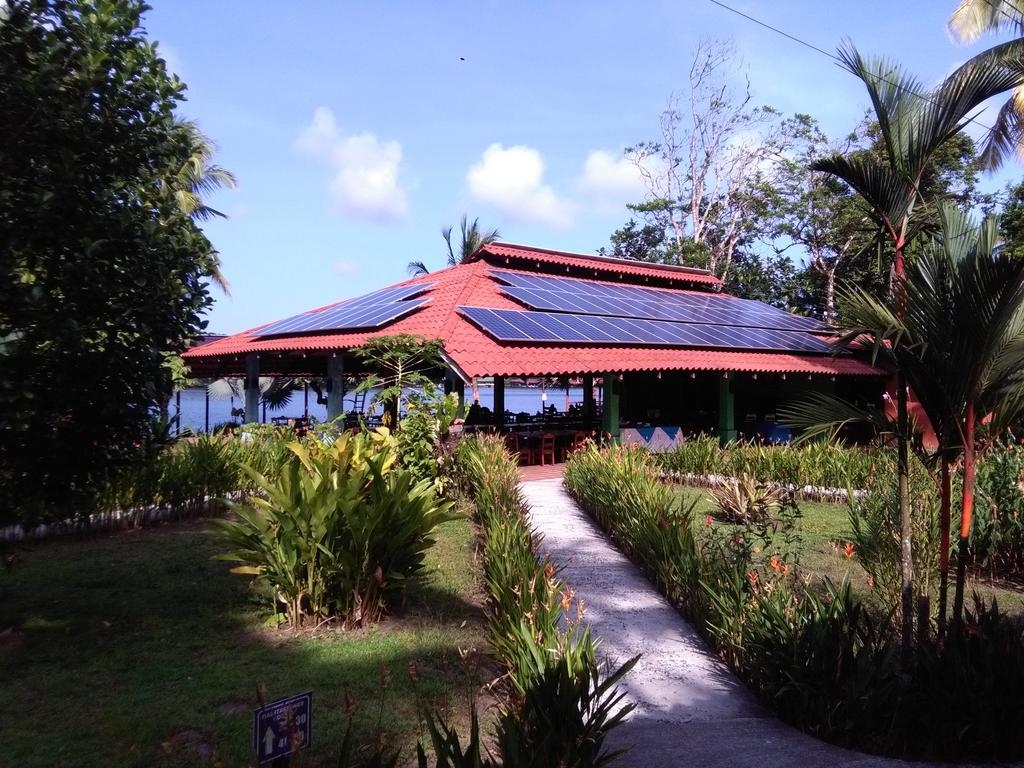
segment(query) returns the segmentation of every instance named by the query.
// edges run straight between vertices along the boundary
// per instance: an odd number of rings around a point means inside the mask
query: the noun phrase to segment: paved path
[[[565,492],[561,479],[543,479],[523,483],[535,530],[545,536],[542,548],[564,567],[562,575],[585,601],[587,617],[601,641],[601,652],[616,664],[642,653],[642,659],[622,683],[630,700],[638,706],[625,725],[612,733],[615,746],[632,746],[623,763],[652,768],[683,766],[727,766],[761,768],[768,766],[842,767],[908,766],[914,764],[864,755],[823,743],[788,726],[771,715],[712,652],[694,630]]]

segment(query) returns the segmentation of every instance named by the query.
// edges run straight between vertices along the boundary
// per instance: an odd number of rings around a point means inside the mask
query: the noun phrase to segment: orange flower
[[[748,579],[752,585],[756,585],[758,581],[758,575],[756,571],[752,570],[748,574]]]
[[[545,569],[545,573],[546,577],[550,579],[554,576],[555,572],[555,568],[553,564],[549,564]]]
[[[790,571],[790,565],[788,564],[783,564],[782,569],[783,575],[787,577]]]
[[[779,572],[781,567],[781,562],[779,556],[772,556],[770,560],[770,566],[774,572]]]
[[[855,548],[853,544],[849,542],[845,543],[843,548],[845,557],[848,559],[852,558],[855,552]]]
[[[567,589],[562,593],[561,603],[564,611],[568,611],[572,601],[573,594],[571,589]]]

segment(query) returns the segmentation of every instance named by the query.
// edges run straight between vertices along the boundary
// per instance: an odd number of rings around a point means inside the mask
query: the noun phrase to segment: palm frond
[[[410,261],[407,266],[407,271],[410,276],[416,277],[428,274],[430,271],[423,261]]]
[[[797,444],[821,438],[832,440],[836,439],[843,428],[856,424],[872,425],[881,433],[893,431],[891,425],[880,410],[862,408],[834,395],[825,393],[811,393],[800,400],[782,406],[778,412],[779,420],[786,426],[798,432],[799,436],[793,442]]]
[[[1024,155],[1024,117],[1020,100],[1015,93],[999,110],[991,128],[984,137],[979,158],[979,162],[985,170],[994,171],[1001,167],[1007,158],[1013,153]]]
[[[1024,4],[1019,0],[961,0],[948,21],[948,28],[956,40],[961,43],[972,43],[984,35],[1007,29],[1018,35],[1024,35]]]

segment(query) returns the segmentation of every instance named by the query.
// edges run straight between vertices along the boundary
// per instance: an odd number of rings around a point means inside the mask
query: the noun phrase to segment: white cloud
[[[331,266],[332,271],[338,275],[347,276],[356,274],[359,270],[359,265],[353,261],[349,259],[342,258],[335,261]]]
[[[392,140],[382,141],[369,132],[345,136],[339,129],[333,112],[325,107],[318,107],[309,126],[300,134],[294,146],[297,151],[316,158],[327,164],[334,174],[329,186],[332,203],[338,212],[350,216],[380,220],[391,220],[404,217],[409,211],[406,193],[399,180],[399,171],[403,153],[400,142]]]
[[[479,202],[489,203],[512,219],[562,228],[572,225],[576,208],[570,201],[560,198],[549,185],[544,183],[544,164],[540,153],[531,147],[519,145],[506,148],[496,142],[485,150],[480,161],[468,168],[467,179],[471,196]]]
[[[635,163],[628,159],[621,153],[617,155],[604,150],[594,150],[587,156],[579,182],[580,191],[599,197],[606,198],[610,197],[627,199],[632,202],[643,195],[644,191],[643,179],[640,170]]]

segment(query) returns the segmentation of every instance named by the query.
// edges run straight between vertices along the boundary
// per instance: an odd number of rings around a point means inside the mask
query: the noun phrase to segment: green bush
[[[440,503],[430,482],[415,481],[410,471],[395,467],[397,455],[393,438],[384,429],[373,433],[345,434],[329,445],[317,442],[288,444],[290,455],[275,481],[246,466],[245,470],[266,496],[255,496],[248,505],[232,504],[239,520],[214,520],[214,525],[232,551],[221,558],[244,563],[232,571],[255,576],[270,586],[292,625],[298,627],[307,619],[337,618],[349,626],[377,621],[408,579],[422,569],[424,553],[434,543],[430,535],[437,525],[451,519],[451,503]]]
[[[837,587],[827,582],[822,596],[804,588],[793,559],[796,507],[784,503],[778,528],[754,524],[735,529],[726,537],[705,535],[690,511],[671,507],[654,458],[641,450],[612,446],[602,450],[593,447],[574,453],[565,470],[566,487],[637,563],[641,564],[666,596],[700,627],[728,663],[783,719],[819,737],[857,749],[919,759],[1015,760],[1024,756],[1024,625],[979,602],[965,624],[952,627],[944,643],[922,641],[909,667],[901,663],[899,638],[890,622],[879,620],[852,596],[848,583]],[[920,467],[914,472],[918,489],[925,478]]]
[[[806,444],[798,447],[786,445],[770,445],[755,441],[740,441],[721,447],[717,437],[703,435],[688,439],[673,451],[655,455],[659,463],[664,469],[681,474],[742,476],[749,475],[760,482],[773,482],[800,487],[812,486],[822,488],[863,489],[878,465],[887,459],[877,451],[858,448],[848,448],[834,443],[820,442]]]
[[[622,696],[614,687],[635,663],[635,658],[612,673],[606,673],[596,661],[596,645],[583,621],[582,604],[575,600],[570,586],[558,579],[556,566],[546,557],[538,560],[538,541],[529,527],[526,504],[519,487],[519,468],[498,437],[475,436],[460,443],[456,456],[459,480],[474,500],[481,529],[484,573],[490,595],[489,624],[495,653],[508,667],[515,694],[501,712],[496,733],[503,765],[554,765],[590,768],[607,764],[617,755],[603,749],[605,737],[631,710],[633,705],[621,705]],[[436,755],[464,755],[456,733],[443,727],[432,734]],[[442,762],[439,757],[438,765],[471,765],[462,761]],[[474,732],[469,743],[479,743]]]
[[[975,563],[993,576],[1024,580],[1024,446],[1016,443],[1000,443],[991,449],[979,464],[976,482],[975,504],[970,543],[971,554]]]

